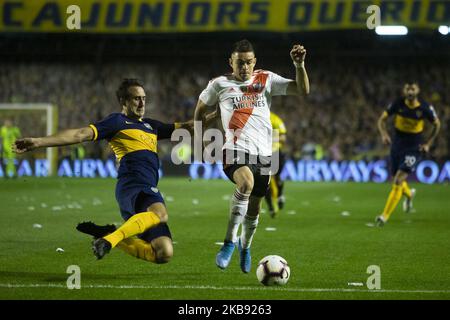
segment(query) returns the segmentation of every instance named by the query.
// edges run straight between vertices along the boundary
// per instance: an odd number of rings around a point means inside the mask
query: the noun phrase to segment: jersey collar
[[[413,104],[409,103],[408,99],[404,99],[404,102],[407,107],[411,109],[413,109],[417,108],[421,105],[419,100],[417,99],[415,100]]]

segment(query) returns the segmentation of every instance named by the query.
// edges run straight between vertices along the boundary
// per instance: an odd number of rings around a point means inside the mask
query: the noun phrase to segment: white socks
[[[237,242],[237,234],[239,227],[243,220],[243,218],[246,214],[248,208],[249,198],[250,194],[245,194],[241,193],[237,188],[231,200],[230,207],[230,215],[229,222],[226,235],[225,240],[235,243]]]
[[[247,215],[245,215],[243,219],[242,226],[241,236],[240,236],[242,248],[247,250],[250,246],[258,224],[258,218],[259,216],[254,217]]]

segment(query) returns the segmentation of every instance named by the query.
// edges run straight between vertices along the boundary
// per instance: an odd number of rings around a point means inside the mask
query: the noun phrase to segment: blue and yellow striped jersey
[[[394,115],[394,123],[395,133],[394,142],[399,142],[403,144],[413,145],[422,143],[422,133],[424,129],[424,121],[425,119],[431,122],[436,122],[437,116],[433,106],[420,99],[418,104],[413,106],[409,106],[404,98],[399,98],[387,107],[386,112],[388,116]]]
[[[169,138],[175,128],[175,124],[166,124],[159,121],[147,118],[140,120],[131,119],[121,113],[113,113],[100,121],[90,125],[94,132],[94,140],[106,139],[109,143],[119,162],[118,179],[125,177],[132,178],[134,182],[139,183],[157,185],[158,181],[159,159],[157,153],[157,140]]]

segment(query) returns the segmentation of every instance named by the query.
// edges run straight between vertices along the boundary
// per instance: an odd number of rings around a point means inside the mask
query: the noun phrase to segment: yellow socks
[[[143,212],[135,215],[130,218],[119,228],[114,232],[102,238],[111,243],[112,249],[122,240],[144,232],[146,230],[160,223],[160,219],[158,215],[153,212]]]
[[[405,180],[402,184],[402,188],[403,194],[404,195],[409,199],[410,199],[412,195],[411,190],[408,185],[406,181]]]
[[[129,238],[123,240],[117,244],[118,249],[119,248],[128,254],[133,256],[137,258],[152,262],[156,262],[156,255],[155,251],[151,245],[151,244],[140,239],[134,238]]]
[[[390,193],[386,204],[382,215],[385,221],[387,221],[392,213],[396,207],[402,195],[403,189],[402,185],[398,185],[394,184]]]

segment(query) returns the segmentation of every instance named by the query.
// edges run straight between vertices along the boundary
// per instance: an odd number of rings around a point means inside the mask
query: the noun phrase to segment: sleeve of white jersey
[[[295,80],[285,78],[279,75],[272,72],[271,73],[271,92],[272,96],[282,95],[286,95],[287,88],[289,83],[294,81]]]
[[[200,100],[205,104],[209,106],[213,106],[217,104],[218,100],[218,93],[215,89],[213,80],[211,80],[208,84],[206,88],[202,91],[199,97]]]

